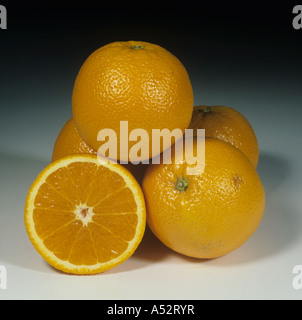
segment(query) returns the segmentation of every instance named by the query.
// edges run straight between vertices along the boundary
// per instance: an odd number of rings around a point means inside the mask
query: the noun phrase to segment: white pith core
[[[92,210],[92,207],[89,207],[85,204],[80,204],[76,209],[74,212],[76,216],[76,220],[77,219],[83,222],[83,226],[87,226],[89,222],[91,222],[94,214]]]

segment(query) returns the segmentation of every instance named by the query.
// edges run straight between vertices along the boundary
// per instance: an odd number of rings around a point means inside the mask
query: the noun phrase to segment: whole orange
[[[66,122],[61,130],[58,135],[54,145],[52,156],[52,161],[55,161],[66,156],[76,154],[96,154],[96,152],[85,143],[85,142],[80,136],[75,126],[72,118]]]
[[[137,157],[132,157],[131,161],[151,158],[152,136],[152,129],[162,129],[166,128],[171,131],[176,128],[181,129],[183,133],[190,123],[193,109],[193,93],[191,83],[187,72],[184,66],[175,56],[165,49],[157,45],[141,41],[113,42],[100,48],[91,54],[80,69],[75,82],[72,99],[72,107],[74,120],[79,133],[85,142],[96,151],[105,141],[98,141],[98,132],[104,128],[113,130],[117,137],[117,159],[129,160],[129,155],[120,152],[120,121],[128,121],[128,132],[137,129],[144,129],[149,137],[147,155],[143,156],[138,153]],[[129,141],[129,151],[138,141]]]
[[[151,164],[147,170],[143,182],[143,189],[146,201],[147,211],[147,221],[150,228],[157,237],[167,246],[177,252],[190,257],[208,259],[222,256],[238,248],[250,238],[259,225],[263,215],[265,206],[265,193],[260,179],[254,167],[245,155],[230,144],[214,138],[205,138],[205,167],[203,173],[196,175],[187,175],[188,164],[184,161],[175,164],[174,146],[172,152],[172,164]],[[196,142],[194,139],[193,151],[197,153]]]
[[[255,167],[257,167],[259,156],[259,149],[256,135],[251,125],[245,117],[241,113],[230,107],[224,106],[198,106],[194,108],[192,119],[189,128],[196,130],[197,129],[205,129],[205,136],[215,138],[222,140],[231,144],[243,152],[248,157]]]
[[[61,130],[58,135],[54,145],[51,162],[53,162],[62,158],[70,155],[81,154],[97,154],[93,149],[88,146],[78,133],[72,118],[66,122]],[[143,177],[148,165],[142,163],[136,164],[128,163],[123,165],[135,178],[140,185],[142,183]]]

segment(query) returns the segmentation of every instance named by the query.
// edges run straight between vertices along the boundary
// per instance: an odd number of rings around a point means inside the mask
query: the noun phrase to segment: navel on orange
[[[193,115],[189,127],[191,129],[205,129],[205,136],[219,139],[229,143],[243,152],[250,160],[255,167],[257,167],[259,156],[259,149],[256,135],[251,125],[245,117],[239,112],[231,107],[223,106],[196,106],[193,111]]]
[[[193,93],[191,83],[187,71],[181,62],[172,54],[165,49],[157,45],[141,41],[113,42],[100,48],[91,54],[80,69],[74,85],[72,100],[73,117],[80,136],[89,146],[98,151],[101,145],[105,143],[97,139],[100,130],[106,128],[113,130],[117,137],[117,160],[129,160],[128,156],[123,157],[120,151],[120,121],[128,121],[128,129],[129,133],[136,129],[142,129],[146,130],[150,140],[148,145],[149,155],[137,158],[142,161],[151,158],[152,134],[152,129],[167,129],[171,131],[177,128],[184,132],[190,122],[193,109]],[[138,141],[129,141],[129,151]],[[168,145],[160,147],[160,153],[164,148]],[[130,161],[136,161],[133,157]]]
[[[175,148],[172,149],[172,164],[151,164],[148,168],[143,181],[143,188],[146,201],[147,213],[147,223],[155,235],[167,246],[177,252],[190,257],[208,259],[222,256],[238,248],[249,239],[258,227],[263,215],[265,204],[265,193],[260,179],[254,167],[245,155],[230,144],[214,138],[205,138],[205,165],[204,172],[196,175],[188,175],[187,169],[190,165],[185,161],[175,164]],[[194,140],[193,149],[196,155],[196,140]]]
[[[120,165],[103,162],[93,155],[75,155],[66,157],[54,162],[44,169],[37,178],[30,189],[26,200],[25,211],[25,224],[28,235],[35,248],[50,265],[67,273],[78,274],[94,274],[108,270],[122,263],[132,255],[141,241],[145,228],[145,206],[144,197],[138,184],[131,174]]]

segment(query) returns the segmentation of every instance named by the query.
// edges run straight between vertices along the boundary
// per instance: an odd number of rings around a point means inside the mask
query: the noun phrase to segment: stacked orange
[[[145,42],[130,41],[111,43],[100,48],[90,55],[81,68],[75,82],[72,100],[73,118],[67,121],[56,139],[52,156],[52,163],[43,170],[33,184],[27,196],[25,208],[25,222],[27,233],[34,246],[46,261],[54,267],[67,273],[88,274],[103,272],[117,266],[131,257],[143,238],[146,222],[157,237],[172,250],[191,257],[202,258],[212,258],[221,256],[234,250],[247,241],[257,228],[263,215],[265,201],[263,188],[256,170],[259,154],[256,136],[250,124],[239,112],[227,107],[193,107],[193,90],[186,69],[176,57],[160,46]],[[206,135],[205,143],[206,153],[204,172],[193,176],[186,173],[190,165],[184,161],[180,164],[175,161],[177,155],[175,150],[171,164],[147,164],[152,155],[152,129],[179,130],[183,134],[188,129],[205,129]],[[150,139],[145,159],[137,151],[137,160],[147,160],[145,164],[122,164],[129,160],[129,154],[125,157],[121,151],[120,123],[127,120],[129,131],[144,129]],[[104,128],[116,134],[117,144],[116,163],[107,162],[102,147],[108,142],[98,138],[99,131]],[[161,144],[157,152],[162,153],[166,148],[174,145],[174,140],[168,145]],[[129,139],[128,151],[137,141]],[[193,149],[197,149],[197,139],[193,138]]]

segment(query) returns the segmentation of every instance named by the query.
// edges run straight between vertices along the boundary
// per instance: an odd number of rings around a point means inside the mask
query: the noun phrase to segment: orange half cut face
[[[28,235],[35,248],[49,264],[58,269],[67,273],[78,274],[95,274],[111,269],[128,259],[135,251],[142,239],[146,224],[146,213],[144,197],[140,187],[134,178],[123,166],[100,161],[95,155],[72,155],[54,162],[42,171],[35,181],[30,189],[26,200],[25,211],[25,224]]]

